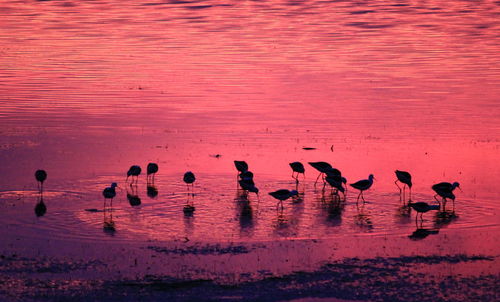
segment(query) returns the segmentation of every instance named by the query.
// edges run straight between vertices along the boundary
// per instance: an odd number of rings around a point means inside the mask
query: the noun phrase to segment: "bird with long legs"
[[[294,162],[290,163],[289,164],[292,169],[292,178],[294,178],[297,184],[299,183],[298,176],[300,174],[302,174],[305,180],[305,170],[304,165],[300,162],[296,161],[298,162]]]
[[[364,179],[351,184],[349,185],[352,187],[360,191],[360,192],[357,198],[357,202],[359,201],[360,197],[362,198],[363,202],[365,202],[364,195],[363,197],[363,192],[367,190],[372,186],[374,178],[374,174],[370,174],[368,178],[369,179]]]
[[[410,173],[405,171],[395,170],[395,172],[397,179],[395,182],[396,185],[400,191],[400,200],[404,200],[405,195],[405,191],[406,185],[409,189],[409,200],[411,203],[411,194],[412,182],[412,178]],[[402,188],[398,185],[398,181],[399,182],[403,183],[403,187]]]
[[[240,187],[245,191],[254,193],[258,196],[259,190],[255,185],[253,178],[253,173],[250,171],[247,171],[240,173],[239,178],[240,178],[238,182]]]
[[[249,168],[247,163],[244,161],[240,161],[234,160],[234,164],[238,172],[238,175],[244,172],[248,171]]]
[[[437,193],[433,196],[439,203],[443,202],[443,210],[446,203],[447,199],[452,199],[454,205],[455,198],[455,194],[454,196],[453,191],[458,187],[460,191],[461,190],[460,185],[458,182],[451,183],[447,182],[440,182],[442,183],[435,184],[430,188]],[[442,198],[441,202],[436,196],[440,196]]]
[[[135,178],[135,184],[139,183],[138,182],[138,177],[141,173],[142,169],[137,165],[132,165],[129,169],[127,173],[127,176],[126,181],[128,181],[128,177],[132,177],[132,181],[130,182],[131,187],[134,182],[134,176]]]
[[[103,191],[102,194],[104,198],[104,203],[106,203],[106,200],[109,199],[112,204],[113,199],[116,195],[116,190],[114,189],[118,186],[117,183],[113,182],[110,187],[106,187]]]
[[[44,182],[47,178],[47,172],[44,170],[37,170],[35,173],[35,177],[37,181],[38,189],[40,194],[43,194],[43,184]]]
[[[186,184],[189,192],[189,191],[191,187],[191,193],[193,193],[194,189],[194,183],[196,179],[196,178],[193,172],[189,171],[188,171],[184,174],[183,179],[183,180]]]
[[[325,180],[332,188],[332,195],[338,196],[340,200],[340,197],[338,193],[339,192],[343,193],[343,197],[344,201],[346,197],[344,186],[343,188],[343,182],[342,177],[334,176],[327,176],[325,179]]]
[[[329,163],[325,162],[309,162],[309,166],[310,165],[314,168],[320,172],[320,173],[316,179],[315,184],[314,182],[315,187],[320,177],[325,175],[328,170],[332,169],[332,167]]]
[[[429,205],[428,203],[424,202],[414,202],[416,203],[411,202],[410,201],[409,206],[417,212],[415,221],[417,225],[417,229],[418,227],[417,219],[419,213],[422,221],[423,221],[423,214],[429,211],[434,210],[439,210],[441,206],[437,205]]]
[[[158,164],[154,163],[149,163],[147,166],[147,183],[151,183],[154,184],[155,176],[159,169]]]
[[[281,205],[282,210],[283,208],[283,201],[286,200],[291,197],[296,196],[298,195],[298,191],[294,190],[282,189],[272,192],[269,192],[269,196],[270,195],[279,201],[277,205],[277,206]]]

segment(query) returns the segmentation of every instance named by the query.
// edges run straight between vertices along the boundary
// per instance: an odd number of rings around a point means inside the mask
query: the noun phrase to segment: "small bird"
[[[298,195],[298,191],[294,190],[282,189],[272,192],[269,192],[269,195],[273,196],[274,198],[279,200],[278,206],[280,203],[281,205],[282,209],[283,207],[282,201],[286,200],[291,197],[296,196]]]
[[[423,213],[425,213],[431,210],[439,210],[441,206],[437,205],[429,205],[428,203],[424,202],[416,202],[414,203],[410,202],[409,205],[410,207],[416,211],[417,211],[416,220],[417,221],[418,214],[419,212],[421,216],[421,220],[423,220]]]
[[[238,172],[238,174],[240,174],[244,172],[248,171],[248,164],[244,161],[239,161],[235,160],[234,163],[235,166]]]
[[[35,177],[37,181],[38,185],[39,192],[42,193],[43,193],[43,183],[46,179],[47,178],[47,174],[45,170],[37,170],[35,173]]]
[[[193,172],[189,171],[185,173],[183,177],[183,181],[187,184],[189,191],[189,186],[191,183],[191,188],[195,187],[194,186],[194,183],[196,179],[196,178]]]
[[[289,164],[292,169],[292,178],[294,178],[298,184],[298,181],[299,183],[298,176],[299,174],[303,174],[303,175],[305,179],[305,170],[304,165],[300,162],[291,162],[293,163],[289,163]]]
[[[158,171],[158,164],[154,163],[149,163],[147,166],[147,181],[148,179],[148,182],[151,177],[151,182],[154,183],[154,179],[155,175]]]
[[[395,170],[395,172],[397,179],[395,182],[396,186],[398,187],[400,191],[400,195],[403,194],[404,194],[404,190],[406,186],[408,186],[410,193],[409,200],[411,200],[411,189],[412,185],[411,174],[405,171]],[[404,184],[402,189],[398,184],[398,182],[400,182]]]
[[[337,194],[338,196],[338,191],[342,192],[345,199],[345,189],[342,184],[346,182],[346,180],[344,177],[338,176],[327,176],[325,179],[328,184],[337,191],[333,192],[332,190],[332,194]]]
[[[320,177],[321,176],[325,174],[328,170],[332,169],[332,167],[329,163],[325,162],[309,162],[310,165],[314,168],[320,172],[315,182],[315,186],[318,181]]]
[[[255,185],[253,181],[254,180],[249,181],[243,180],[239,180],[239,183],[242,189],[249,192],[255,193],[258,195],[259,190]]]
[[[350,186],[356,189],[360,190],[360,192],[357,198],[357,202],[361,196],[364,202],[363,191],[367,190],[372,186],[374,178],[374,174],[370,174],[368,179],[361,180],[355,183],[350,184]]]
[[[138,177],[140,174],[142,170],[141,170],[140,166],[136,165],[132,165],[129,169],[127,173],[127,177],[126,182],[131,175],[132,177],[132,181],[130,185],[132,185],[134,183],[133,178],[135,175],[136,179],[136,184],[138,181]]]
[[[460,186],[461,185],[457,182],[452,183],[454,184],[447,182],[440,182],[442,183],[435,184],[431,187],[436,193],[434,196],[435,199],[439,201],[436,197],[438,195],[442,197],[445,202],[447,197],[448,198],[454,200],[455,198],[454,194],[452,192],[456,189],[454,188],[459,188],[461,191]]]
[[[104,197],[104,201],[106,201],[106,199],[111,199],[111,203],[116,194],[115,188],[117,187],[117,183],[113,182],[110,187],[106,187],[103,191],[102,193]]]

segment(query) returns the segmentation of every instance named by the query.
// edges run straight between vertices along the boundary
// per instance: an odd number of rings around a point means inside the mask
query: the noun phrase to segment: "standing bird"
[[[416,220],[417,221],[418,214],[419,212],[421,216],[421,220],[423,220],[423,213],[425,213],[431,210],[439,210],[441,206],[437,205],[429,205],[428,203],[424,202],[416,202],[414,203],[410,202],[409,205],[410,207],[416,211],[417,211]]]
[[[298,195],[298,191],[294,190],[281,189],[273,192],[269,192],[269,195],[273,196],[274,198],[279,200],[278,206],[280,203],[282,208],[283,208],[283,204],[282,202],[293,196],[297,196]]]
[[[396,186],[398,187],[400,191],[400,195],[403,194],[403,199],[404,197],[404,191],[406,186],[408,186],[410,193],[409,199],[411,202],[411,186],[412,188],[411,174],[405,171],[395,170],[395,172],[397,179],[395,182]],[[400,182],[404,184],[402,189],[398,184],[398,182]]]
[[[324,175],[328,170],[332,169],[332,167],[329,163],[325,162],[309,162],[310,165],[314,168],[320,172],[315,182],[315,186],[318,181],[320,177],[320,176],[324,176]]]
[[[39,192],[39,193],[43,193],[43,183],[46,179],[47,178],[47,174],[45,170],[37,170],[35,173],[35,177],[37,181]]]
[[[367,190],[372,186],[374,178],[373,174],[370,174],[368,179],[361,180],[355,183],[349,185],[352,187],[356,189],[360,190],[360,192],[357,198],[357,203],[360,197],[364,200],[363,191]]]
[[[185,173],[183,177],[183,180],[187,185],[189,191],[189,184],[191,184],[191,188],[194,188],[194,183],[196,179],[195,174],[190,171],[189,171]]]
[[[131,175],[132,177],[132,182],[129,184],[131,185],[134,183],[133,178],[135,175],[136,179],[136,185],[138,181],[138,176],[139,176],[142,170],[141,170],[140,166],[136,165],[132,165],[129,169],[127,173],[127,177],[126,181],[128,181],[128,179]]]
[[[244,161],[239,161],[235,160],[234,163],[235,166],[238,172],[238,174],[240,174],[244,172],[248,171],[248,164]]]
[[[292,169],[292,179],[293,177],[296,181],[297,184],[299,182],[298,177],[299,174],[303,174],[303,175],[305,179],[305,170],[304,165],[300,162],[291,162],[293,163],[289,163],[289,164]]]
[[[446,201],[446,198],[452,199],[454,201],[455,197],[453,193],[454,189],[458,187],[461,190],[458,182],[455,182],[452,184],[448,182],[440,182],[442,183],[435,184],[431,187],[436,193],[434,196],[435,199],[439,201],[436,196],[438,196],[438,195],[442,197],[443,201]]]
[[[104,197],[104,201],[105,203],[106,199],[110,199],[112,203],[113,198],[117,195],[116,194],[115,188],[117,187],[117,183],[115,183],[113,182],[110,187],[106,187],[103,191],[102,193]]]
[[[239,176],[240,180],[238,182],[241,188],[246,191],[256,193],[257,197],[259,191],[257,187],[255,185],[253,178],[253,173],[250,171],[246,171],[239,174]]]
[[[158,171],[158,164],[154,163],[149,163],[147,166],[147,181],[149,184],[149,180],[151,177],[151,182],[154,183],[154,179],[155,175]],[[152,173],[152,177],[151,175]]]
[[[342,184],[346,182],[344,177],[338,176],[327,176],[325,179],[326,181],[335,191],[332,190],[332,194],[338,195],[338,191],[342,192],[345,200],[345,189]]]

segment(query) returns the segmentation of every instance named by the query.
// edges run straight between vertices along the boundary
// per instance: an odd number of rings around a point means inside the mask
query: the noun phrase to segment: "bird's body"
[[[457,186],[460,190],[460,186],[458,182],[451,183],[447,182],[442,182],[432,186],[432,189],[437,193],[433,196],[437,199],[436,196],[440,196],[441,197],[446,201],[447,197],[449,199],[455,200],[455,196],[453,192]]]
[[[345,189],[343,186],[343,185],[345,178],[344,178],[340,176],[327,176],[325,179],[328,184],[333,188],[337,190],[337,192],[339,191],[343,193],[345,198]]]
[[[398,187],[400,191],[400,194],[404,193],[405,187],[408,186],[410,193],[410,201],[411,199],[411,191],[412,183],[411,174],[405,171],[395,170],[395,172],[397,179],[395,182],[396,186]],[[404,184],[402,190],[400,186],[399,188],[398,181]]]
[[[281,202],[293,196],[299,195],[297,194],[299,193],[295,190],[294,190],[281,189],[273,192],[269,192],[269,196],[270,195],[277,199]]]
[[[304,165],[300,162],[291,162],[293,163],[289,163],[289,164],[292,169],[292,178],[294,178],[298,184],[298,174],[303,174],[305,178],[305,170]]]
[[[116,192],[115,189],[117,186],[117,184],[116,183],[112,183],[110,187],[105,188],[102,193],[105,199],[111,199],[111,200],[116,196]]]
[[[332,169],[332,167],[329,163],[325,162],[309,162],[309,166],[310,165],[314,168],[320,172],[315,182],[315,186],[318,181],[320,177],[321,176],[325,174],[328,171]]]
[[[421,215],[421,219],[423,219],[422,217],[423,213],[425,213],[432,210],[439,210],[441,206],[437,205],[429,205],[428,203],[424,202],[417,202],[413,203],[411,202],[410,201],[409,206],[417,212],[416,220],[419,212]]]
[[[132,178],[131,186],[134,183],[133,178],[134,176],[136,179],[136,184],[138,181],[138,177],[140,174],[142,170],[139,165],[132,165],[129,169],[127,173],[127,181],[129,177],[133,177]]]
[[[189,171],[185,173],[183,177],[183,181],[187,184],[193,184],[195,182],[196,178],[193,172]]]
[[[239,180],[239,183],[242,189],[249,192],[255,193],[258,195],[259,190],[255,185],[252,178],[252,180]]]
[[[234,163],[235,166],[239,174],[243,173],[244,172],[248,171],[248,164],[244,161],[239,161],[235,160]]]
[[[46,179],[47,178],[47,174],[45,170],[37,170],[35,173],[35,177],[37,181],[39,190],[40,193],[44,192],[43,191],[43,183]]]
[[[368,178],[369,179],[364,179],[354,183],[350,184],[350,186],[356,189],[360,190],[360,194],[359,194],[357,199],[358,201],[361,196],[364,202],[363,191],[367,190],[372,186],[374,177],[373,174],[370,174]]]
[[[149,180],[151,177],[151,181],[154,182],[154,178],[156,173],[157,173],[159,169],[158,164],[154,163],[149,163],[147,166],[147,179]]]

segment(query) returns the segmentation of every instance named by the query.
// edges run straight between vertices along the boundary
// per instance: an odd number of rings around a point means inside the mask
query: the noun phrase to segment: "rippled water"
[[[498,98],[500,94],[499,3],[494,1],[400,1],[385,3],[363,1],[154,1],[146,2],[100,1],[0,1],[0,204],[2,233],[29,238],[54,238],[87,242],[101,241],[132,242],[190,240],[222,242],[250,242],[299,239],[351,238],[355,236],[393,236],[404,242],[431,237],[444,239],[450,230],[499,234],[498,203],[500,124]],[[300,200],[285,202],[283,211],[276,210],[276,201],[266,193],[283,188],[295,189],[288,162],[331,161],[352,183],[373,173],[377,179],[366,195],[367,204],[356,205],[356,191],[349,190],[346,202],[337,208],[313,183],[317,174],[307,166],[306,179],[299,184]],[[405,212],[394,183],[396,169],[411,171],[414,179],[413,200],[433,202],[432,184],[442,181],[459,181],[463,191],[456,194],[455,216],[443,219],[430,212],[420,226],[432,232],[426,236],[415,236],[415,214]],[[159,162],[160,170],[156,178],[157,197],[148,197],[143,174],[136,189],[123,182],[129,166],[137,163],[144,168],[149,161]],[[237,189],[233,160],[247,160],[261,191],[259,198],[251,194],[247,200]],[[41,167],[49,172],[44,199],[48,212],[42,217],[35,217],[34,208],[38,198],[33,172]],[[111,211],[104,211],[101,191],[113,181],[121,186]],[[194,198],[188,196],[181,175],[189,169],[197,175]],[[466,250],[475,243],[449,240],[446,247]],[[183,208],[190,197],[196,209],[192,215],[184,215]],[[127,193],[137,193],[142,204],[133,207],[127,198]],[[102,228],[112,213],[116,231]]]

